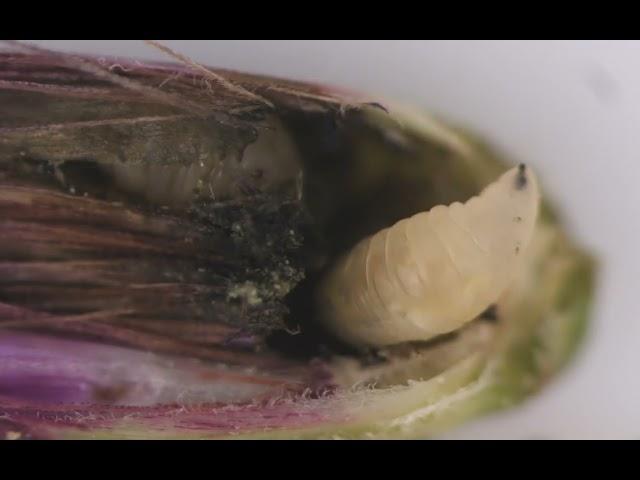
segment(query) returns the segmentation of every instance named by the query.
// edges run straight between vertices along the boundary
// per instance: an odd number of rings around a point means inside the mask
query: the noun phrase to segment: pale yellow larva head
[[[500,297],[521,265],[520,258],[530,242],[537,219],[540,197],[536,177],[530,168],[521,165],[508,171],[483,190],[481,194],[462,204],[441,205],[406,219],[363,240],[339,261],[320,286],[318,296],[321,319],[342,339],[356,345],[380,346],[409,341],[425,340],[456,330],[476,317]]]

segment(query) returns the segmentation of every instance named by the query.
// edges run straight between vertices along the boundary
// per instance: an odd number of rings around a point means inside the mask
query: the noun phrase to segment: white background
[[[521,407],[470,423],[450,434],[447,438],[640,438],[640,288],[640,42],[530,42],[354,41],[165,41],[174,49],[208,65],[335,84],[418,103],[480,132],[515,159],[535,166],[551,197],[560,205],[572,232],[598,255],[601,263],[600,286],[590,334],[577,362],[544,391]],[[159,59],[167,58],[139,41],[40,41],[43,45],[58,49]]]

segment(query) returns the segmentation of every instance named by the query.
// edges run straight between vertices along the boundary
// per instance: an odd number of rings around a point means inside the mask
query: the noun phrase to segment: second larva
[[[422,341],[456,330],[476,317],[498,299],[519,267],[521,254],[531,240],[538,213],[540,198],[536,179],[531,169],[521,165],[508,171],[483,190],[481,194],[462,204],[441,205],[403,220],[363,240],[339,260],[320,285],[317,298],[319,311],[323,321],[338,337],[356,346],[381,346],[410,341]]]

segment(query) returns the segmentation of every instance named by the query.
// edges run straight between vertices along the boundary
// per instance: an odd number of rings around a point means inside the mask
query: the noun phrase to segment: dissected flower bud
[[[421,112],[312,85],[205,68],[171,51],[183,64],[171,66],[73,56],[15,44],[11,50],[0,52],[0,438],[403,438],[434,435],[470,417],[510,404],[535,391],[566,363],[581,337],[592,291],[593,261],[565,234],[538,188],[531,166],[510,168],[479,140]]]

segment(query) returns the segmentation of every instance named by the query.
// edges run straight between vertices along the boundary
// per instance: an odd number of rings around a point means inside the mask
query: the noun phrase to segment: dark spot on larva
[[[519,223],[522,221],[522,217],[521,216],[517,216],[515,217],[514,218],[514,222]]]
[[[515,253],[516,255],[519,254],[520,250],[520,246],[518,244],[515,248]]]
[[[493,323],[497,322],[499,317],[498,316],[497,306],[496,304],[492,304],[482,313],[481,313],[479,317],[480,319],[488,322]]]
[[[518,170],[516,178],[515,186],[517,190],[522,190],[527,187],[526,186],[528,181],[527,178],[526,171],[526,167],[523,163],[518,166]]]

